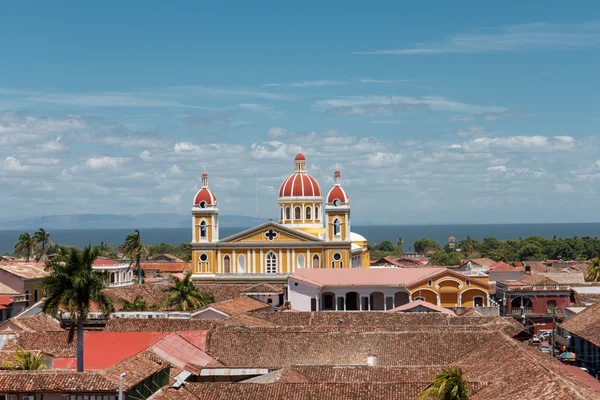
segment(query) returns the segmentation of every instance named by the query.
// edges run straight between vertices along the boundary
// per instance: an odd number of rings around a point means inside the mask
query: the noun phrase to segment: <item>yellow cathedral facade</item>
[[[370,264],[367,240],[359,234],[351,232],[350,201],[347,192],[341,187],[341,175],[339,170],[334,171],[334,183],[324,200],[319,183],[307,172],[305,155],[298,153],[294,161],[295,165],[293,173],[284,180],[278,192],[279,222],[270,221],[225,238],[219,238],[219,211],[217,199],[208,184],[208,175],[205,171],[202,176],[202,187],[195,196],[192,211],[192,260],[193,278],[197,280],[238,281],[255,280],[284,282],[297,268],[368,268]]]

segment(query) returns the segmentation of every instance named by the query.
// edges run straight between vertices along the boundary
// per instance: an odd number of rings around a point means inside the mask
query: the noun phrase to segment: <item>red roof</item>
[[[434,312],[438,312],[445,313],[452,316],[457,316],[453,311],[440,306],[435,305],[421,300],[417,300],[405,304],[387,311],[390,312],[405,312],[417,307],[423,307],[429,309]]]
[[[148,348],[170,334],[165,332],[87,332],[84,343],[84,366],[86,370],[99,370],[107,368],[116,364]]]
[[[337,199],[342,203],[348,203],[348,196],[344,189],[340,186],[336,185],[330,191],[327,198],[327,202],[330,203]]]
[[[196,195],[194,201],[194,205],[199,205],[203,201],[207,203],[207,205],[215,205],[217,200],[216,197],[212,191],[205,187],[203,187]]]
[[[295,158],[296,161],[304,161],[306,160],[305,156],[301,153],[298,153]]]
[[[96,259],[93,264],[95,266],[112,266],[119,265],[120,263],[114,260],[110,259]]]
[[[307,173],[303,172],[295,172],[285,179],[279,190],[279,197],[317,197],[321,196],[320,187],[316,179]]]
[[[0,305],[5,306],[12,304],[15,301],[11,298],[15,296],[16,295],[0,295]]]
[[[500,261],[489,266],[489,271],[498,272],[512,272],[516,271],[516,269],[510,265],[504,262]]]

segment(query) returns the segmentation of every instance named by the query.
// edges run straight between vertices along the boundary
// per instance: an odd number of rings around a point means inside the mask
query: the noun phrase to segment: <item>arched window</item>
[[[115,283],[115,273],[111,273],[110,276],[110,283]]]
[[[295,207],[294,212],[294,219],[297,220],[301,220],[301,208],[299,207]]]
[[[280,220],[283,220],[284,218],[284,216],[283,207],[280,207]]]
[[[290,211],[290,207],[286,207],[285,212],[285,218],[286,220],[290,220],[291,218]]]
[[[312,259],[312,268],[320,268],[320,260],[318,255],[316,254],[315,254]]]
[[[229,256],[230,255],[225,255],[223,261],[223,269],[224,273],[231,273],[231,260]]]
[[[306,207],[305,218],[307,220],[312,220],[312,208],[309,206]]]
[[[473,299],[473,305],[476,307],[483,307],[484,305],[484,297],[482,296],[474,296]]]
[[[414,297],[413,300],[414,301],[426,301],[425,297],[421,296],[416,296],[418,297]]]
[[[315,219],[317,220],[320,220],[320,210],[319,206],[315,206],[315,212],[314,210],[315,215]]]
[[[300,268],[305,268],[305,256],[303,254],[299,254],[298,256],[298,260],[297,267]]]
[[[343,266],[342,257],[340,253],[334,253],[332,259],[332,268],[343,268]]]
[[[273,302],[272,298],[268,298],[267,300],[267,304],[272,304]]]
[[[246,259],[244,255],[242,254],[241,253],[238,257],[238,273],[246,273]]]
[[[277,271],[277,257],[275,253],[271,251],[266,255],[266,273],[276,273]]]
[[[210,272],[209,269],[208,255],[204,253],[202,253],[199,258],[200,262],[199,263],[199,271],[202,272]]]
[[[339,219],[337,217],[333,222],[333,232],[334,236],[336,236],[340,235],[341,229],[341,224]]]
[[[206,239],[207,235],[207,226],[206,221],[202,220],[200,224],[200,236],[202,239]]]

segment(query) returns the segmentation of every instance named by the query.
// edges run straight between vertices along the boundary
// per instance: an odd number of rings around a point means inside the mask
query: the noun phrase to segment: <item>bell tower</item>
[[[350,209],[349,198],[346,192],[341,186],[341,174],[339,170],[334,171],[334,187],[329,191],[325,208],[326,230],[326,240],[331,241],[351,241],[350,220]]]
[[[192,211],[192,220],[193,228],[192,243],[206,243],[217,242],[219,239],[219,213],[216,196],[208,187],[208,175],[205,171],[202,175],[202,187],[195,196]]]

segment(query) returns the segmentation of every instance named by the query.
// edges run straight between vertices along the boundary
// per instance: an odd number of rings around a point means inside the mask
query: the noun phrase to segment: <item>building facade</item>
[[[375,268],[356,270],[297,270],[288,279],[288,299],[292,309],[299,311],[388,311],[411,302],[419,300],[434,305],[447,308],[464,307],[486,307],[490,305],[489,286],[485,275],[471,277],[443,268]]]
[[[348,195],[341,185],[341,175],[339,169],[334,172],[334,184],[324,200],[319,183],[306,171],[306,157],[300,152],[296,157],[294,172],[284,180],[279,189],[278,206],[279,218],[277,222],[270,221],[223,239],[219,238],[219,210],[216,195],[209,189],[207,172],[202,174],[202,187],[195,196],[192,211],[192,268],[194,280],[235,281],[256,280],[285,282],[288,275],[300,268],[366,268],[370,265],[366,238],[351,232],[350,203]]]

